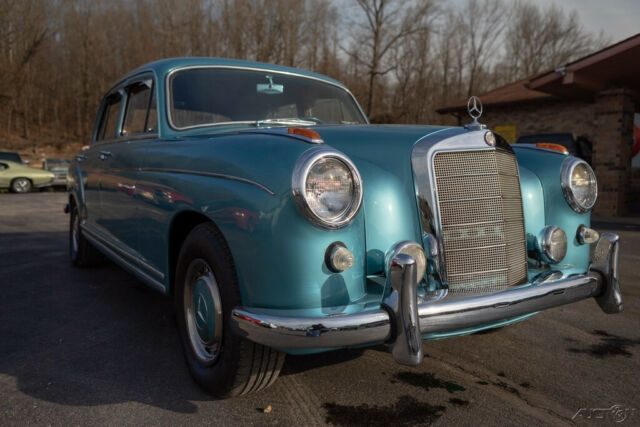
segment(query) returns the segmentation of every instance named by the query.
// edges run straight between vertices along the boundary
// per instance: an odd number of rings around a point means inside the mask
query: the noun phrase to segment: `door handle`
[[[99,155],[100,160],[106,160],[107,158],[112,157],[112,153],[108,151],[101,151],[100,150]]]
[[[85,155],[81,154],[77,154],[75,157],[75,158],[78,163],[82,163],[82,162],[86,161],[87,157]]]

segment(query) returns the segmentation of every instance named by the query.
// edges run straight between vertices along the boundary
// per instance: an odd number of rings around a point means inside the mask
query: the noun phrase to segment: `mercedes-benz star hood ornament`
[[[464,126],[466,129],[473,130],[481,130],[486,128],[486,125],[479,123],[478,120],[481,116],[483,112],[483,108],[482,104],[480,100],[477,96],[472,96],[468,99],[467,106],[468,114],[473,120],[472,122]]]

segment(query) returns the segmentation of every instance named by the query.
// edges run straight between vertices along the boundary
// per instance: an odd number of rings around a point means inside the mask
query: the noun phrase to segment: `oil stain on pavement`
[[[434,374],[428,373],[416,373],[408,371],[395,373],[394,378],[403,382],[414,386],[423,388],[426,391],[433,388],[441,388],[446,390],[450,393],[453,393],[457,391],[464,391],[465,388],[455,383],[448,381],[444,381],[436,378]]]
[[[328,424],[341,425],[364,425],[368,426],[387,425],[401,426],[421,424],[422,425],[428,425],[433,423],[443,415],[446,409],[444,406],[434,405],[425,402],[421,402],[408,395],[404,395],[399,397],[396,403],[385,406],[363,404],[355,406],[340,405],[335,403],[326,403],[322,406],[328,411],[325,420]]]
[[[576,348],[569,348],[568,351],[574,353],[584,353],[596,358],[601,359],[614,356],[620,356],[631,357],[632,355],[628,348],[640,345],[640,339],[634,340],[607,333],[606,331],[600,330],[594,330],[592,333],[600,338],[601,342],[584,349]]]

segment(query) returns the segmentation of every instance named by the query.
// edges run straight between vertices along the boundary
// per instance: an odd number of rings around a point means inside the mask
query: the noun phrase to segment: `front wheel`
[[[32,184],[30,180],[26,178],[17,178],[12,181],[11,186],[11,190],[15,193],[26,193],[30,192],[32,188]]]
[[[176,270],[175,305],[179,333],[189,369],[195,380],[207,391],[218,397],[225,398],[263,389],[275,381],[283,364],[285,355],[268,347],[253,343],[232,333],[230,319],[232,307],[242,304],[231,254],[219,232],[212,224],[202,224],[194,229],[187,237],[181,249]]]

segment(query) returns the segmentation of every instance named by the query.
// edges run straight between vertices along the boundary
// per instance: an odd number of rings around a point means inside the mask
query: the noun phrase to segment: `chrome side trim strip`
[[[130,255],[126,254],[131,261],[128,260],[120,254],[124,254],[124,252],[118,248],[112,246],[107,243],[96,234],[88,229],[85,225],[81,225],[81,229],[85,237],[94,245],[109,257],[140,278],[153,288],[166,295],[167,290],[163,284],[155,278],[134,264],[135,262],[142,263],[141,260],[133,259]],[[155,275],[161,276],[163,280],[165,275],[144,262],[146,268]]]
[[[254,181],[244,178],[231,175],[216,173],[200,171],[195,171],[179,169],[159,168],[146,168],[144,167],[137,170],[147,172],[156,172],[169,173],[180,174],[195,175],[218,178],[236,181],[245,183],[256,187],[264,191],[273,196],[276,194],[271,190],[265,186]]]

